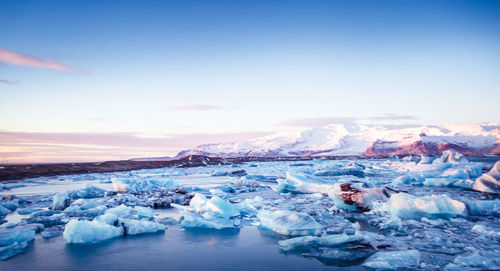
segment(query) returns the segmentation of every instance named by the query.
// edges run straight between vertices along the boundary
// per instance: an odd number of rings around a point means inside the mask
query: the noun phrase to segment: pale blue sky
[[[448,122],[471,123],[500,121],[500,1],[164,1],[0,1],[0,49],[67,63],[67,71],[4,63],[0,63],[0,91],[0,130],[11,132],[82,133],[128,133],[146,136],[165,137],[175,134],[271,131],[289,128],[292,119],[323,118],[363,118],[361,122],[374,122],[369,117],[391,114],[414,117],[393,122],[400,123],[440,124]],[[212,110],[179,110],[179,108],[206,109]]]

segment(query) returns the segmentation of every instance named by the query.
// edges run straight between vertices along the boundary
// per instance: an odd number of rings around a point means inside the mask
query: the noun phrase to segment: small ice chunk
[[[404,193],[398,193],[392,195],[389,200],[389,211],[394,215],[404,219],[420,219],[421,217],[436,218],[451,218],[451,217],[464,214],[466,207],[464,203],[456,200],[451,199],[448,195],[444,194],[418,197]]]
[[[128,192],[139,192],[153,190],[173,189],[177,188],[181,188],[182,186],[172,179],[166,179],[140,180],[124,178],[112,178],[112,180],[114,191],[123,193]]]
[[[418,267],[420,260],[420,253],[416,250],[409,250],[405,251],[384,251],[378,252],[371,256],[362,263],[363,267],[374,269],[393,270],[397,269],[406,268]]]
[[[10,211],[10,210],[6,208],[2,205],[0,203],[0,216],[6,216]]]
[[[234,204],[227,202],[216,196],[208,199],[203,195],[198,193],[191,199],[189,206],[196,212],[202,213],[203,212],[208,212],[224,218],[228,218],[232,217],[239,216],[241,212]]]
[[[15,227],[11,228],[1,228],[0,231],[0,246],[7,246],[15,242],[21,243],[22,242],[28,242],[34,240],[35,236],[35,229],[34,229],[30,227]]]
[[[500,231],[496,231],[487,229],[484,225],[474,225],[471,230],[473,232],[480,234],[498,239],[500,239]]]
[[[298,193],[318,193],[327,194],[332,187],[333,183],[325,181],[324,179],[311,175],[303,173],[296,173],[286,172],[286,179],[277,179],[278,184],[277,191],[285,193],[287,192]]]
[[[131,207],[129,207],[123,204],[113,208],[108,209],[105,213],[112,213],[122,218],[137,218],[137,210]]]
[[[328,235],[319,237],[315,236],[302,236],[280,241],[279,242],[281,250],[285,251],[289,251],[313,246],[332,247],[339,246],[348,243],[361,241],[365,238],[358,234],[348,235],[343,233],[341,234]]]
[[[499,217],[500,217],[500,200],[472,200],[466,202],[470,214],[473,215],[493,215]]]
[[[125,219],[119,219],[119,223],[121,224],[124,229],[124,235],[134,235],[146,233],[149,233],[166,230],[166,226],[162,224],[155,222],[145,220]]]
[[[257,216],[260,221],[262,227],[267,228],[271,230],[280,234],[293,236],[308,235],[319,235],[323,227],[312,217],[305,213],[296,212],[285,210],[267,211],[269,210],[262,210],[258,212]]]
[[[444,270],[450,271],[473,270],[495,270],[500,269],[500,261],[496,259],[498,259],[498,255],[495,251],[490,252],[486,252],[480,253],[476,251],[471,255],[467,256],[457,256],[453,262],[445,266]]]
[[[236,226],[233,220],[225,218],[219,217],[204,218],[204,217],[196,213],[190,212],[181,212],[183,218],[181,222],[181,225],[186,228],[207,228],[216,229],[221,230],[219,229],[235,228]]]
[[[494,165],[489,172],[485,173],[478,178],[476,180],[473,186],[474,190],[483,192],[496,194],[500,194],[500,161],[497,161]]]
[[[5,260],[21,253],[25,250],[28,244],[27,242],[15,242],[11,244],[3,247],[0,247],[0,260]]]
[[[67,243],[92,243],[101,241],[122,235],[123,235],[123,227],[117,227],[95,221],[91,221],[79,220],[74,219],[66,224],[65,229],[63,233],[64,238]]]
[[[139,218],[139,219],[144,218],[154,218],[154,213],[152,208],[146,207],[136,206],[134,207],[136,211]]]

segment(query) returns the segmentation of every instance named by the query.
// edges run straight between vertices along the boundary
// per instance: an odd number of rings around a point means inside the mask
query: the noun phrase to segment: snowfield
[[[201,235],[214,239],[257,231],[260,235],[228,246],[235,251],[244,251],[247,244],[258,243],[265,251],[265,246],[257,241],[264,237],[272,245],[274,252],[284,256],[283,261],[315,260],[314,265],[309,262],[297,263],[296,268],[363,270],[449,270],[500,269],[500,260],[496,256],[500,251],[500,162],[497,157],[480,160],[465,157],[454,151],[446,151],[439,157],[416,156],[394,157],[383,159],[354,159],[263,162],[189,168],[169,168],[110,173],[74,175],[28,179],[15,183],[3,183],[0,193],[0,267],[27,269],[22,262],[31,262],[32,250],[38,246],[52,246],[53,251],[76,250],[81,246],[93,246],[115,240],[126,239],[134,243],[138,250],[149,250],[141,244],[156,238],[162,242],[176,242],[171,246],[180,251],[188,249],[195,251]],[[315,139],[313,149],[330,148],[349,143],[351,134],[341,127],[332,127],[339,136],[323,142],[324,134]],[[166,255],[153,260],[166,267],[173,259]],[[275,148],[288,140],[275,138],[278,145],[263,145],[266,150]],[[178,237],[186,233],[191,234],[189,242],[179,243]],[[233,264],[218,269],[245,269]],[[313,138],[319,134],[300,134],[301,138]],[[214,260],[223,262],[224,258],[215,252],[212,257],[222,257]],[[451,134],[459,128],[448,127]],[[223,242],[217,245],[222,251],[225,246]],[[428,134],[438,133],[429,128]],[[246,259],[253,257],[242,252]],[[120,256],[122,252],[115,252],[113,256]],[[53,254],[55,263],[60,260]],[[223,150],[230,151],[228,144]]]
[[[454,149],[469,155],[500,154],[500,127],[495,124],[482,125],[474,124],[469,125],[455,124],[450,124],[439,126],[425,126],[406,128],[398,128],[382,126],[330,124],[326,126],[309,129],[297,130],[286,132],[281,132],[245,141],[203,145],[180,152],[178,157],[194,154],[203,155],[211,155],[219,157],[235,157],[250,156],[267,157],[290,156],[320,156],[370,155],[372,156],[398,154],[418,154],[437,155],[448,149]]]

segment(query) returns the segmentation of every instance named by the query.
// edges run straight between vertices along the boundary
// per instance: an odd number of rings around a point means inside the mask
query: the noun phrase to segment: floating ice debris
[[[112,180],[114,191],[119,192],[139,192],[144,191],[155,190],[170,189],[181,188],[182,186],[175,181],[171,179],[142,180],[138,179],[129,178],[113,178]]]
[[[478,178],[476,180],[474,184],[473,189],[479,191],[489,193],[500,194],[500,161],[497,161],[494,165],[489,172],[485,173]]]
[[[42,224],[46,227],[48,227],[56,225],[62,225],[68,222],[68,217],[63,213],[54,214],[50,215],[37,215],[38,212],[34,212],[26,221],[29,223],[37,223]]]
[[[10,214],[10,210],[6,208],[2,205],[0,203],[0,217],[2,216],[6,216],[9,212]]]
[[[334,202],[336,207],[340,209],[346,209],[349,211],[366,211],[371,209],[374,202],[386,201],[388,197],[388,193],[384,189],[378,188],[364,188],[363,190],[353,187],[348,183],[343,184],[334,184],[328,195]]]
[[[7,246],[1,247],[0,248],[0,260],[5,260],[21,253],[25,250],[28,245],[28,243],[26,242],[15,242]]]
[[[496,231],[488,229],[483,225],[474,225],[471,230],[473,232],[480,234],[498,239],[500,239],[500,231]]]
[[[38,211],[40,211],[43,209],[35,208],[18,208],[17,210],[18,214],[22,215],[26,215],[31,214]]]
[[[69,206],[71,202],[71,200],[83,198],[91,198],[104,197],[106,191],[102,189],[89,184],[86,184],[84,188],[75,190],[68,191],[56,194],[53,198],[53,202],[52,207],[53,210],[63,210]]]
[[[464,215],[465,213],[466,207],[464,203],[456,200],[451,199],[447,194],[418,197],[403,193],[392,194],[388,202],[389,211],[394,215],[404,219],[420,219],[421,217],[438,218],[448,218],[459,215]]]
[[[419,266],[420,262],[420,253],[416,250],[408,250],[406,251],[384,251],[378,252],[371,256],[362,263],[362,266],[368,268],[380,270],[394,270],[404,268],[414,268]]]
[[[466,256],[457,256],[452,263],[445,266],[444,270],[451,271],[474,270],[495,270],[500,269],[500,261],[498,258],[498,251],[488,251],[481,253],[475,251],[472,255]]]
[[[197,193],[191,200],[189,206],[185,207],[184,206],[174,205],[176,208],[180,209],[183,217],[181,224],[183,227],[194,228],[198,227],[201,228],[212,228],[217,229],[232,228],[238,226],[236,222],[233,218],[241,215],[241,212],[237,205],[227,202],[216,196],[209,199],[203,195]]]
[[[137,218],[137,210],[131,207],[122,204],[118,206],[107,210],[106,209],[106,214],[110,213],[114,214],[119,217],[124,218]]]
[[[257,215],[260,222],[261,227],[269,229],[277,233],[284,235],[294,236],[307,235],[319,235],[323,227],[313,218],[306,213],[302,213],[285,210],[267,211],[269,210],[260,210]]]
[[[136,206],[134,207],[136,211],[139,218],[139,219],[144,218],[152,218],[154,217],[154,213],[152,209],[147,207]]]
[[[329,182],[319,177],[303,173],[296,173],[286,172],[286,179],[277,179],[278,184],[277,191],[287,193],[285,192],[300,193],[320,193],[327,194],[330,189],[332,188],[333,184],[332,182]]]
[[[189,208],[199,213],[210,213],[219,217],[228,218],[232,217],[239,216],[241,212],[235,205],[223,200],[216,196],[211,197],[213,198],[208,199],[202,194],[197,193],[190,201]]]
[[[441,157],[435,160],[434,163],[460,163],[467,162],[467,160],[460,152],[453,150],[447,150],[443,152]]]
[[[121,225],[124,229],[124,235],[134,235],[146,233],[151,233],[159,231],[162,231],[166,229],[166,226],[160,223],[145,220],[125,219],[119,219],[120,226]]]
[[[197,213],[187,212],[181,212],[182,218],[181,225],[186,228],[207,228],[216,229],[221,230],[219,229],[234,228],[238,226],[234,220],[225,218],[217,217],[205,218]]]
[[[340,234],[328,235],[319,237],[315,236],[302,236],[280,241],[279,242],[281,250],[285,251],[289,251],[304,248],[310,248],[316,246],[329,247],[333,247],[342,245],[347,243],[360,241],[364,239],[361,235],[357,234],[349,235],[344,233]]]
[[[73,219],[66,224],[65,229],[63,233],[64,238],[67,243],[90,243],[97,242],[123,235],[123,228],[101,223],[97,221],[82,221]]]
[[[86,208],[82,206],[76,205],[72,205],[64,210],[65,214],[71,217],[87,217],[91,218],[104,214],[107,209],[107,207],[102,205],[92,208]]]
[[[500,200],[472,200],[466,202],[470,214],[473,215],[480,215],[482,216],[487,215],[493,215],[499,217],[500,217]]]
[[[5,228],[0,228],[0,247],[5,246],[7,246],[15,242],[21,243],[22,242],[28,242],[34,240],[35,236],[35,229],[29,227],[19,226],[21,227]]]

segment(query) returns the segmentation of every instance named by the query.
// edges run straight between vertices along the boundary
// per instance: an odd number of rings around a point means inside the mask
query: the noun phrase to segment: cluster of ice
[[[276,190],[283,193],[289,192],[296,193],[320,193],[327,194],[332,187],[333,183],[325,180],[322,178],[307,174],[303,173],[296,173],[286,172],[286,179],[277,179],[278,186]]]
[[[181,188],[182,186],[172,179],[145,179],[123,178],[113,178],[112,180],[114,191],[123,193],[128,192],[137,192],[154,190],[173,189],[177,188]]]
[[[284,235],[292,236],[311,235],[318,235],[321,233],[323,226],[319,223],[312,217],[306,213],[296,212],[285,210],[277,210],[273,211],[265,210],[260,210],[257,215],[260,222],[260,226],[271,230],[277,233]]]
[[[12,228],[4,228],[0,229],[0,260],[4,260],[23,252],[27,246],[29,242],[33,241],[35,237],[36,230],[31,227],[16,227]]]
[[[382,251],[378,252],[371,256],[362,263],[362,266],[372,269],[381,270],[393,270],[405,268],[415,268],[419,266],[421,257],[420,253],[416,250],[407,250],[405,251]]]
[[[360,241],[364,239],[362,235],[358,234],[347,235],[345,232],[340,234],[336,234],[323,236],[305,236],[297,237],[280,241],[279,242],[281,250],[286,251],[290,251],[303,248],[308,248],[316,246],[331,247],[339,246],[348,243]]]
[[[68,191],[56,194],[53,198],[53,202],[52,207],[53,210],[63,210],[69,206],[72,200],[76,199],[85,198],[91,198],[104,197],[106,191],[90,184],[86,184],[84,188],[75,190]]]
[[[66,224],[63,235],[67,243],[93,243],[120,236],[133,235],[162,231],[166,229],[164,225],[153,221],[124,218],[123,216],[129,217],[129,212],[124,212],[118,211],[118,215],[113,212],[108,212],[105,214],[97,217],[91,221],[73,219]]]
[[[233,219],[241,215],[241,212],[237,206],[218,197],[214,196],[209,199],[202,194],[197,193],[191,200],[189,206],[185,206],[173,205],[180,210],[183,217],[181,224],[183,227],[190,228],[212,228],[216,229],[233,228],[238,226],[238,220]]]

